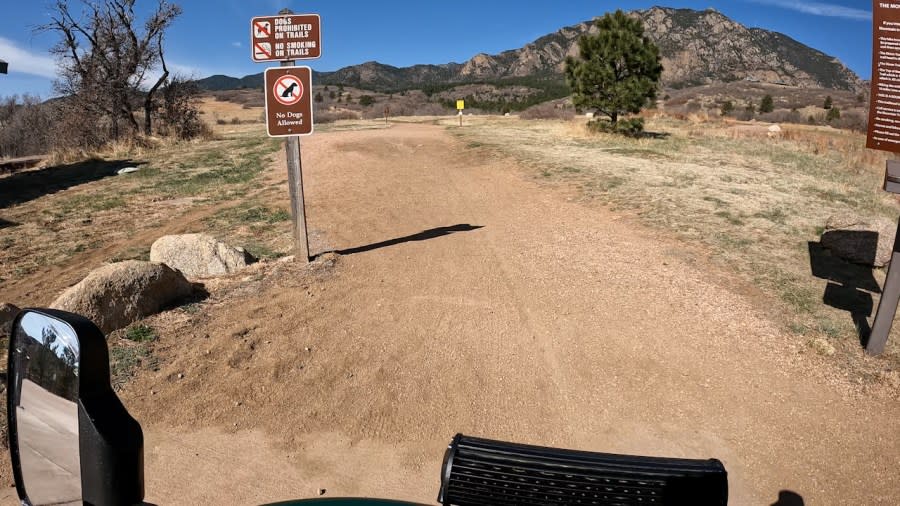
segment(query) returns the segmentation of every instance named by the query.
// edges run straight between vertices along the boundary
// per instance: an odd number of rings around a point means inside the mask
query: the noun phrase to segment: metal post
[[[293,232],[295,247],[295,255],[305,262],[309,262],[310,258],[302,177],[302,161],[299,136],[291,136],[286,138],[285,142],[288,176],[288,183],[291,202],[291,212],[293,220]],[[280,66],[293,66],[295,61],[282,61]]]
[[[880,355],[884,351],[900,301],[900,223],[898,223],[898,229],[893,248],[892,255],[877,312],[867,344],[866,349],[867,354],[874,356]]]

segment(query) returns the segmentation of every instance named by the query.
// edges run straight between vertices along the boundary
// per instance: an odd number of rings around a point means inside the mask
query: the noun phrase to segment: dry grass
[[[782,138],[767,138],[767,125],[743,124],[700,115],[692,119],[648,118],[647,131],[660,135],[639,139],[588,133],[582,118],[574,121],[527,121],[515,119],[466,118],[468,127],[452,129],[469,144],[506,153],[535,168],[537,179],[578,186],[584,198],[601,201],[617,211],[634,215],[648,225],[670,231],[682,239],[705,247],[714,261],[757,285],[777,300],[786,327],[811,340],[824,337],[848,352],[835,356],[858,362],[859,340],[848,313],[823,305],[825,282],[811,276],[808,242],[817,241],[828,216],[851,213],[896,219],[900,207],[896,200],[881,190],[884,156],[865,149],[863,135],[824,127],[786,126]],[[900,331],[896,331],[888,352],[888,363],[900,365]],[[873,374],[880,374],[876,363]],[[443,123],[452,128],[451,119]]]
[[[216,140],[164,143],[140,147],[118,146],[92,159],[68,165],[53,165],[0,178],[0,192],[9,193],[15,201],[2,207],[5,226],[0,231],[0,300],[15,300],[23,304],[44,304],[56,298],[57,285],[78,281],[67,276],[77,277],[107,261],[146,257],[151,243],[169,230],[208,232],[239,245],[245,245],[268,256],[277,256],[289,248],[281,238],[289,235],[290,225],[278,214],[264,227],[254,227],[232,220],[203,221],[206,217],[227,213],[239,203],[249,209],[260,207],[285,193],[267,181],[263,174],[282,143],[266,137],[258,125],[229,125]],[[130,165],[139,166],[139,172],[121,176],[114,175],[117,169]],[[45,287],[39,291],[28,290],[29,283]]]
[[[228,126],[232,125],[235,118],[238,124],[243,123],[262,123],[264,118],[264,107],[246,107],[243,104],[235,102],[218,100],[213,97],[203,97],[200,101],[200,110],[203,111],[202,118],[210,125],[214,127],[218,126],[219,130],[228,130]],[[220,122],[224,122],[227,126],[223,126]]]

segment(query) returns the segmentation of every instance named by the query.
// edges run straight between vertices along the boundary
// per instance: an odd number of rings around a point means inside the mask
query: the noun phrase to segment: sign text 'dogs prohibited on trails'
[[[251,18],[251,55],[253,60],[257,62],[288,60],[315,59],[321,56],[321,22],[319,14],[301,14],[258,17]]]

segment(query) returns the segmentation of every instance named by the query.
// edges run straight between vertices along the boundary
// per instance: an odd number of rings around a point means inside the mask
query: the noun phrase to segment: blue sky
[[[397,66],[425,63],[463,62],[479,52],[494,53],[521,46],[541,36],[619,8],[626,10],[645,8],[655,5],[701,9],[712,7],[743,24],[778,31],[840,59],[865,79],[871,73],[871,0],[749,0],[651,1],[561,0],[557,2],[526,0],[461,0],[442,2],[403,0],[374,2],[361,0],[218,0],[175,0],[185,11],[167,35],[167,60],[176,70],[199,77],[222,73],[238,77],[263,71],[266,65],[251,62],[248,45],[250,17],[275,14],[285,6],[299,13],[321,13],[323,28],[323,58],[305,63],[322,72],[372,60]],[[54,64],[46,50],[55,42],[52,35],[32,31],[47,20],[47,7],[53,0],[5,1],[0,18],[0,58],[10,63],[10,75],[0,75],[0,96],[26,92],[51,97]],[[138,0],[138,7],[152,8],[156,0]]]

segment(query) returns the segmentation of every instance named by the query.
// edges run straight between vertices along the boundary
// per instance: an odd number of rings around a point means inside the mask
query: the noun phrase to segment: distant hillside
[[[858,76],[836,59],[779,33],[756,28],[748,28],[712,9],[703,11],[654,7],[630,13],[642,19],[647,33],[660,47],[664,64],[663,85],[674,89],[704,84],[746,80],[774,83],[805,88],[824,88],[859,92],[866,87]],[[560,82],[566,56],[576,54],[579,36],[597,31],[592,22],[585,22],[542,37],[520,49],[506,51],[496,55],[478,54],[463,64],[423,65],[401,68],[370,62],[343,68],[334,72],[315,73],[314,80],[321,84],[342,84],[360,88],[384,91],[478,82],[500,82],[516,78],[538,78],[549,81]],[[201,87],[211,90],[220,90],[262,86],[262,73],[238,79],[226,76],[214,76],[198,81]]]

